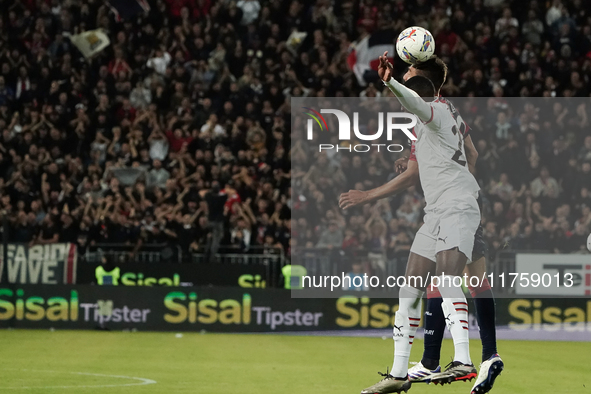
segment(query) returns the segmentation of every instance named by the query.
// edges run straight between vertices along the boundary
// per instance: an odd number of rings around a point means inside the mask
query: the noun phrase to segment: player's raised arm
[[[339,198],[339,204],[340,208],[345,209],[375,201],[384,198],[394,195],[399,192],[417,184],[419,180],[418,162],[409,160],[407,169],[401,174],[387,183],[383,185],[368,191],[352,190],[348,192],[341,194]]]
[[[413,114],[415,114],[422,122],[429,122],[432,118],[432,106],[422,98],[413,90],[400,83],[393,78],[390,79],[390,80],[384,83],[396,96],[404,108]],[[427,78],[417,76],[408,80],[407,83],[412,83],[415,78],[425,79],[425,83],[428,82],[432,84]]]
[[[429,103],[425,102],[415,91],[410,89],[397,81],[392,76],[392,72],[393,68],[387,59],[387,51],[385,51],[383,55],[379,57],[380,64],[377,72],[384,83],[394,94],[405,108],[412,113],[418,116],[422,121],[427,122],[432,119],[432,109]],[[429,95],[433,97],[434,93]]]
[[[391,63],[387,60],[387,51],[385,51],[383,55],[378,57],[380,58],[379,59],[378,74],[382,81],[387,81],[391,79],[392,77],[393,67]]]

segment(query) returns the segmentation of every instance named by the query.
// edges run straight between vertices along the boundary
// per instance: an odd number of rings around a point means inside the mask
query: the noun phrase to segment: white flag
[[[297,51],[300,46],[307,36],[307,32],[303,32],[293,31],[288,38],[286,43],[286,47],[293,55],[297,55]]]
[[[97,30],[87,31],[80,34],[72,35],[70,37],[71,42],[78,48],[85,58],[90,58],[101,51],[109,45],[110,41],[107,35],[102,31],[102,30],[98,29]]]

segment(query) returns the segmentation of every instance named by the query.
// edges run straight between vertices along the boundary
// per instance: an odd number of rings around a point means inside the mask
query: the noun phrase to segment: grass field
[[[374,338],[314,337],[270,335],[209,334],[184,333],[181,338],[169,333],[14,330],[1,330],[0,335],[0,393],[142,393],[237,393],[241,394],[280,393],[324,393],[329,394],[356,393],[378,380],[377,370],[384,371],[392,362],[392,339]],[[591,393],[591,367],[589,362],[589,343],[561,342],[533,342],[501,341],[498,347],[507,367],[495,385],[494,393]],[[443,387],[416,383],[409,393],[470,393],[471,383],[457,383]],[[410,360],[419,360],[423,341],[416,340]],[[480,342],[472,341],[472,358],[479,362]],[[452,340],[445,340],[442,356],[452,355]]]

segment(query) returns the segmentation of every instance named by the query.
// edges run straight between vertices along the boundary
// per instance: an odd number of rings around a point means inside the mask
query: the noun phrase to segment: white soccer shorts
[[[414,253],[435,262],[437,253],[441,251],[457,248],[468,257],[468,264],[471,260],[475,233],[480,223],[481,217],[480,211],[475,197],[467,196],[464,198],[451,200],[437,207],[426,211],[424,223],[418,231],[411,247],[410,252]]]

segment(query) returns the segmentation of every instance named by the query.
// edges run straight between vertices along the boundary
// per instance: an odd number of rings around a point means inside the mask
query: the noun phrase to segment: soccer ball
[[[590,233],[587,239],[587,248],[591,253],[591,235]]]
[[[427,60],[434,54],[435,46],[435,41],[431,33],[422,27],[415,26],[404,29],[397,38],[396,47],[397,54],[400,58],[407,63],[412,64],[419,63]]]

